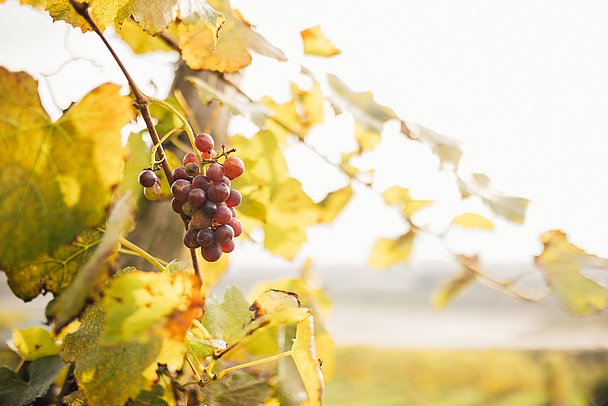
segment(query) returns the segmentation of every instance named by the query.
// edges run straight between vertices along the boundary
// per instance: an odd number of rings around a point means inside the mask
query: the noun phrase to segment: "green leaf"
[[[22,359],[26,361],[33,361],[37,359],[58,354],[59,353],[59,349],[49,331],[42,328],[27,328],[29,329],[15,330],[13,332],[13,343]]]
[[[47,319],[55,321],[55,331],[58,331],[78,316],[86,304],[97,297],[97,291],[105,280],[109,277],[110,271],[119,239],[131,223],[133,206],[130,196],[125,195],[116,205],[111,214],[104,234],[101,241],[87,262],[74,279],[71,285],[47,307]]]
[[[453,168],[457,168],[462,154],[458,141],[446,136],[437,133],[430,129],[414,123],[407,123],[402,120],[401,123],[401,132],[410,139],[418,141],[430,147],[433,153],[438,156],[442,167],[449,163]]]
[[[112,279],[104,291],[103,304],[105,313],[104,332],[101,339],[104,344],[124,344],[136,342],[145,343],[151,340],[154,336],[168,338],[178,342],[184,340],[185,335],[193,320],[201,315],[202,301],[200,294],[200,284],[196,276],[181,272],[172,274],[165,272],[161,273],[151,272],[133,271],[118,276]]]
[[[11,370],[4,367],[0,368],[0,406],[17,406],[32,404],[36,398],[43,396],[54,382],[59,373],[63,367],[60,357],[58,355],[54,355],[37,359],[27,366],[29,381],[25,381],[17,374]]]
[[[182,58],[192,69],[197,70],[203,69],[222,72],[235,72],[251,63],[251,57],[250,50],[282,61],[286,60],[285,56],[281,50],[273,46],[259,34],[252,30],[250,24],[244,20],[238,11],[232,9],[228,0],[214,0],[208,2],[212,7],[224,16],[226,20],[219,31],[210,28],[206,22],[202,21],[195,25],[178,24],[178,43],[182,53]]]
[[[67,336],[64,341],[63,361],[76,363],[74,371],[78,386],[84,395],[89,406],[122,405],[130,399],[135,399],[142,390],[151,391],[158,378],[156,371],[159,363],[164,364],[172,371],[179,369],[183,365],[184,347],[180,343],[154,336],[145,344],[135,342],[117,345],[104,345],[101,341],[105,316],[101,303],[95,303],[87,308],[82,318],[82,324],[76,332]]]
[[[139,184],[138,177],[140,172],[145,168],[149,167],[150,163],[150,156],[149,149],[143,139],[141,133],[132,133],[129,137],[127,143],[123,148],[123,153],[125,157],[125,165],[123,171],[123,177],[117,189],[118,195],[130,192],[134,196],[142,196],[143,192],[143,187]]]
[[[341,52],[322,32],[319,25],[301,31],[301,35],[304,47],[305,54],[326,57],[328,57],[340,54]]]
[[[129,406],[170,406],[163,398],[164,393],[163,388],[159,385],[155,385],[152,391],[144,391],[140,392],[136,399],[128,403]]]
[[[541,237],[544,247],[542,253],[535,257],[536,264],[542,269],[549,287],[564,311],[575,316],[586,316],[599,312],[608,305],[608,289],[582,274],[582,270],[586,268],[595,268],[608,270],[608,260],[586,252],[568,241],[566,234],[559,230],[552,230],[544,233]]]
[[[330,223],[340,214],[351,199],[353,195],[352,186],[350,184],[338,190],[328,193],[327,196],[317,205],[322,209],[320,222],[325,223]]]
[[[56,251],[59,247],[72,241],[83,228],[97,226],[102,222],[112,196],[112,189],[121,178],[123,162],[119,129],[132,117],[133,110],[129,98],[120,96],[118,86],[106,84],[95,89],[56,122],[52,122],[42,107],[37,92],[37,82],[25,73],[12,73],[0,67],[0,109],[4,112],[0,123],[0,148],[12,151],[0,162],[0,187],[4,192],[0,221],[0,266],[10,279],[12,271],[40,255]],[[19,289],[28,290],[26,281]],[[21,281],[14,281],[13,286],[21,285]],[[32,298],[30,288],[27,299]]]
[[[145,31],[136,23],[132,20],[126,20],[116,31],[120,36],[136,54],[143,54],[151,52],[164,51],[171,51],[172,49],[168,44],[158,37],[151,35]]]
[[[209,404],[220,406],[225,406],[240,405],[247,406],[262,405],[272,394],[272,386],[268,383],[268,379],[260,378],[238,371],[229,375],[220,381],[211,382],[204,387],[205,399],[209,399]]]
[[[248,100],[239,94],[229,93],[215,87],[198,77],[190,76],[187,79],[195,88],[203,104],[208,104],[213,101],[217,101],[221,104],[225,106],[232,115],[239,115],[248,119],[258,127],[262,128],[267,118],[268,111],[261,104]]]
[[[474,213],[463,213],[453,219],[452,224],[460,227],[467,228],[472,228],[493,229],[494,225],[492,221],[478,214]]]
[[[479,264],[479,260],[478,256],[471,256],[459,255],[458,258],[461,265],[459,274],[449,281],[433,296],[432,301],[433,305],[437,308],[443,308],[460,293],[474,282],[476,274],[473,270],[478,269]]]
[[[314,318],[311,316],[297,324],[296,337],[292,349],[292,357],[300,374],[309,399],[309,405],[321,405],[323,397],[324,387],[324,380],[319,361],[316,354],[314,331]]]
[[[458,184],[462,198],[467,198],[472,195],[477,196],[497,215],[512,222],[520,224],[524,222],[525,214],[529,201],[526,199],[518,197],[507,196],[491,187],[490,180],[486,175],[479,173],[474,173],[470,181],[466,181],[460,178],[458,180]]]
[[[384,269],[399,263],[406,263],[410,258],[413,243],[416,233],[411,230],[405,234],[396,239],[381,238],[374,244],[369,260],[369,265],[375,269]]]
[[[371,92],[356,92],[352,90],[342,81],[336,75],[328,74],[328,82],[330,87],[336,96],[353,115],[355,121],[368,130],[372,130],[378,133],[382,132],[383,125],[386,121],[398,118],[393,110],[374,101],[373,96]]]
[[[252,316],[249,310],[249,304],[243,291],[236,287],[228,287],[225,292],[223,300],[220,304],[215,297],[211,297],[207,298],[205,304],[205,316],[202,323],[205,327],[214,338],[223,340],[230,345],[241,337],[243,329],[252,320]]]

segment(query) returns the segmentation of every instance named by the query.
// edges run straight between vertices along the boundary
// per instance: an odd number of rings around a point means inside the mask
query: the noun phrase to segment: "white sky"
[[[491,233],[455,232],[449,240],[454,248],[480,253],[487,262],[524,262],[539,251],[538,234],[550,228],[563,228],[575,243],[597,254],[608,255],[608,193],[604,176],[608,173],[607,148],[608,122],[605,118],[608,108],[607,3],[598,1],[514,1],[510,2],[482,1],[294,1],[262,0],[233,2],[268,40],[286,51],[291,63],[283,64],[257,56],[242,86],[256,98],[268,93],[280,99],[286,97],[287,81],[280,78],[296,79],[299,62],[317,71],[335,73],[356,90],[372,90],[378,102],[388,105],[406,120],[421,124],[462,141],[464,153],[460,173],[483,172],[489,175],[497,189],[532,200],[524,227],[496,220],[497,230]],[[444,201],[420,216],[421,222],[436,220],[439,228],[453,215],[471,209],[487,215],[487,210],[476,202],[458,203],[454,180],[447,174],[437,172],[437,161],[427,149],[403,139],[395,125],[388,125],[384,135],[386,144],[363,163],[377,168],[378,191],[396,183],[410,188],[414,197]],[[309,240],[297,262],[310,255],[319,264],[364,264],[373,241],[380,236],[394,236],[403,231],[403,223],[372,193],[359,189],[357,198],[331,228],[320,227],[309,232]],[[64,46],[65,24],[50,24],[47,18],[9,1],[0,6],[0,66],[34,73],[51,72],[69,58]],[[87,62],[75,62],[50,79],[60,104],[76,99],[100,83],[110,80],[124,85],[124,80],[96,37],[72,32],[67,42],[76,55],[99,59],[104,68],[100,71]],[[287,152],[291,172],[303,181],[305,189],[315,198],[343,183],[342,176],[296,147]],[[318,24],[344,54],[329,59],[303,56],[299,30]],[[145,84],[151,78],[162,85],[171,72],[166,55],[154,55],[143,62],[128,57],[128,49],[119,47],[137,81]],[[350,134],[350,119],[342,117],[313,133],[311,140],[333,156]],[[232,257],[236,266],[250,264],[285,267],[287,263],[273,258],[253,246],[242,246]],[[415,247],[414,262],[448,259],[444,251],[433,241],[424,239]],[[47,99],[45,105],[52,110],[52,103]]]

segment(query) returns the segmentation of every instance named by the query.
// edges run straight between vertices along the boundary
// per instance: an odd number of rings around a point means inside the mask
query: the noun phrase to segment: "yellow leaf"
[[[49,331],[42,328],[27,328],[29,329],[15,330],[13,332],[13,343],[19,354],[24,361],[33,361],[40,358],[58,354],[59,352],[59,347],[55,344],[54,340]]]
[[[358,144],[360,152],[370,151],[374,150],[381,140],[381,134],[374,130],[370,130],[356,122],[354,127],[355,131],[355,138]]]
[[[434,201],[426,200],[416,200],[411,198],[409,191],[409,189],[398,186],[392,186],[383,193],[384,200],[388,205],[403,206],[402,211],[403,214],[408,220],[418,211],[432,204]]]
[[[282,51],[274,47],[259,34],[252,30],[249,23],[235,10],[231,9],[230,4],[227,0],[214,0],[209,2],[212,7],[224,16],[226,20],[222,26],[216,41],[216,31],[210,29],[204,20],[195,25],[190,25],[182,23],[178,24],[178,44],[182,52],[182,58],[193,70],[204,69],[222,72],[235,72],[251,63],[251,56],[249,49],[282,61],[286,59]]]
[[[372,268],[379,269],[384,269],[389,267],[398,263],[406,263],[409,259],[411,252],[414,239],[416,234],[411,230],[405,234],[396,239],[381,238],[374,244],[369,260],[369,264]]]
[[[314,332],[314,319],[311,315],[310,317],[298,323],[296,330],[296,337],[292,349],[292,356],[302,380],[308,396],[308,405],[321,405],[323,397],[324,387],[324,380],[319,361],[317,357]]]
[[[309,55],[313,55],[327,57],[337,55],[342,52],[322,33],[319,25],[300,31],[304,46],[304,52]]]
[[[608,270],[608,260],[586,252],[568,241],[565,233],[559,230],[552,230],[544,233],[541,237],[544,246],[543,251],[540,255],[535,257],[536,264],[543,270],[548,285],[554,295],[565,312],[577,316],[585,316],[599,312],[608,305],[608,289],[582,274],[582,270],[586,268],[596,268]]]
[[[117,32],[120,36],[130,47],[136,54],[141,54],[159,51],[171,51],[172,49],[169,45],[159,38],[149,34],[145,31],[132,20],[126,20],[120,27],[116,29]]]
[[[459,294],[475,280],[475,270],[477,270],[479,266],[479,260],[478,256],[473,256],[459,255],[458,260],[461,265],[459,274],[449,281],[433,296],[432,301],[434,307],[439,308],[443,308],[455,297]]]
[[[345,187],[335,191],[328,193],[326,197],[318,204],[321,209],[321,213],[320,222],[325,223],[330,223],[339,215],[351,199],[353,195],[353,191],[350,184]]]
[[[267,128],[276,135],[281,145],[285,145],[287,137],[290,135],[295,135],[301,138],[305,137],[305,131],[301,125],[300,118],[297,112],[295,99],[283,104],[276,103],[273,99],[268,96],[264,96],[260,101],[271,113],[267,119]]]
[[[449,163],[455,168],[457,167],[462,154],[458,141],[446,136],[437,133],[430,129],[414,123],[407,123],[402,120],[401,123],[401,131],[404,135],[413,140],[416,140],[430,147],[433,153],[439,157],[441,167]]]
[[[318,82],[314,82],[309,90],[305,90],[301,89],[296,85],[292,83],[291,89],[298,111],[300,123],[303,128],[308,129],[315,125],[323,122],[325,109],[324,104],[325,99]]]
[[[494,225],[491,220],[487,219],[479,214],[473,213],[465,213],[458,216],[453,219],[452,224],[458,226],[465,228],[472,228],[493,229]]]

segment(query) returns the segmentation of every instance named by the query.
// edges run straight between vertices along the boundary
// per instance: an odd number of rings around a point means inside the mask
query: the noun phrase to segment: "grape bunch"
[[[195,137],[195,146],[202,154],[203,159],[201,163],[192,151],[183,156],[183,166],[177,168],[173,171],[172,198],[171,203],[172,209],[181,216],[188,226],[184,238],[184,244],[191,249],[201,248],[203,258],[209,262],[217,261],[223,253],[228,253],[234,250],[234,238],[239,236],[244,229],[235,209],[241,202],[242,198],[240,192],[231,188],[231,181],[241,175],[244,170],[244,163],[239,157],[229,155],[232,151],[223,151],[219,155],[214,149],[214,140],[209,134],[201,133]],[[161,184],[152,170],[144,170],[140,175],[140,182],[147,190]],[[223,157],[223,164],[218,161]]]

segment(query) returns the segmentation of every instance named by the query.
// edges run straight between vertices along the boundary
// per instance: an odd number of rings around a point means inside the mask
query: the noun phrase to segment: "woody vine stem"
[[[153,123],[149,108],[152,99],[144,94],[139,88],[118,56],[97,25],[90,15],[88,9],[88,2],[81,3],[75,0],[68,0],[76,12],[85,19],[92,29],[100,38],[116,62],[126,79],[133,95],[134,99],[134,105],[139,111],[145,123],[152,142],[156,148],[157,161],[161,163],[162,169],[169,184],[173,184],[173,178],[171,169],[166,158],[165,152]],[[203,281],[196,254],[195,249],[190,249],[193,268],[202,285]],[[183,123],[188,128],[189,124]]]

